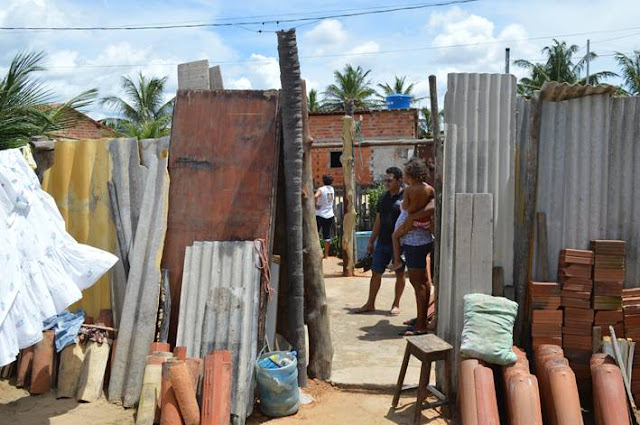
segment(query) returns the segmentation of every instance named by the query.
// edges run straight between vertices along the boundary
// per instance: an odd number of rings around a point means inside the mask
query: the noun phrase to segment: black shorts
[[[321,232],[324,241],[331,241],[331,229],[335,218],[325,218],[318,216],[316,216],[317,225],[319,234]]]

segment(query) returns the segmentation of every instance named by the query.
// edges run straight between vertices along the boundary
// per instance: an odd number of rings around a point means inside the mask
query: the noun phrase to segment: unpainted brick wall
[[[378,111],[356,112],[354,118],[358,121],[362,116],[361,134],[364,139],[391,139],[395,138],[400,139],[417,138],[417,132],[418,112],[415,108],[406,110],[384,110]],[[309,124],[311,136],[316,140],[331,139],[340,139],[342,132],[342,120],[344,115],[331,113],[316,113],[309,116]]]

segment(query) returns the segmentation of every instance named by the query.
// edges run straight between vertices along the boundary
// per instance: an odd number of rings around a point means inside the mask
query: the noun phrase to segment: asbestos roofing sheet
[[[177,344],[186,346],[188,357],[204,357],[214,350],[230,350],[232,354],[233,373],[232,384],[232,414],[236,417],[234,423],[243,424],[253,408],[254,367],[257,356],[257,343],[260,276],[258,249],[255,242],[197,242],[187,248],[185,262],[178,329]]]
[[[145,169],[144,190],[141,198],[139,219],[133,235],[133,244],[130,253],[130,265],[119,327],[118,341],[112,365],[108,393],[109,400],[113,402],[122,400],[125,407],[134,407],[139,399],[149,346],[154,340],[160,288],[160,262],[165,238],[168,203],[169,182],[167,169],[168,153],[166,148],[167,138],[148,143],[155,144],[156,154],[148,156],[148,165]],[[126,216],[127,212],[123,209],[120,213]]]
[[[162,266],[168,269],[172,278],[171,285],[172,307],[170,339],[176,335],[184,264],[185,248],[195,241],[221,241],[267,239],[269,247],[275,213],[274,204],[278,162],[278,91],[209,91],[178,91],[173,119],[170,153],[169,173],[171,177],[170,204],[167,235]]]
[[[640,105],[638,97],[612,98],[608,95],[593,95],[559,102],[543,102],[542,108],[538,176],[537,209],[547,215],[548,253],[552,276],[556,275],[558,254],[563,248],[588,249],[592,239],[618,239],[627,241],[625,287],[636,287],[640,282],[640,193],[637,189],[640,184]]]
[[[437,326],[447,326],[454,280],[454,264],[455,242],[454,237],[455,215],[455,193],[491,193],[493,200],[493,265],[503,268],[504,286],[511,286],[513,281],[515,170],[516,104],[516,81],[514,76],[498,74],[449,74],[447,92],[445,96],[446,141],[444,151],[443,196],[443,208],[441,233],[440,296],[440,315]]]

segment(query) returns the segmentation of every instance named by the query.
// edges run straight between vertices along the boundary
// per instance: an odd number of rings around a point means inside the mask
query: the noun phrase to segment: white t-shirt
[[[334,217],[333,205],[335,197],[334,187],[325,185],[317,189],[322,193],[316,203],[316,216],[328,219]]]

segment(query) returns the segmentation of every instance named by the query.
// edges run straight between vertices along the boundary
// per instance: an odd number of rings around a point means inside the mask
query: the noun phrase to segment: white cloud
[[[255,53],[250,56],[247,66],[247,74],[253,85],[256,89],[276,89],[280,88],[280,72],[278,59],[274,57],[269,57]]]
[[[312,43],[319,46],[346,43],[348,39],[348,34],[341,22],[333,19],[329,19],[324,21],[323,21],[311,30],[307,32],[304,36],[307,42]]]
[[[226,89],[239,90],[250,90],[252,89],[252,85],[250,80],[249,79],[245,77],[240,77],[242,78],[231,80],[225,87]]]

